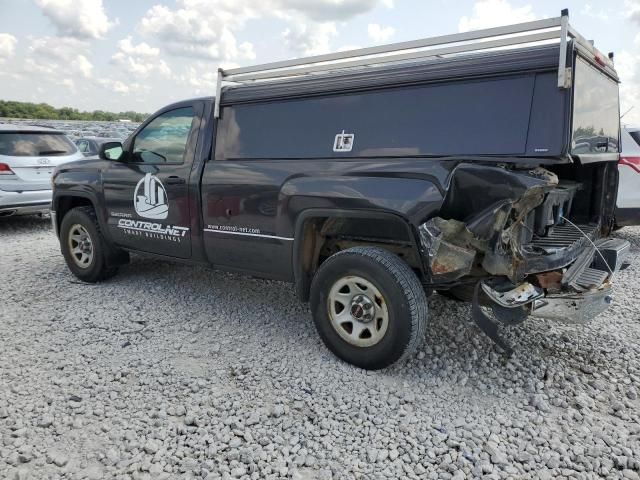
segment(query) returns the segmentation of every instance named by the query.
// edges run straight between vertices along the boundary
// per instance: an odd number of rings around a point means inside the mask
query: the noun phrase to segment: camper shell
[[[93,209],[105,243],[104,266],[110,272],[132,252],[293,282],[302,301],[310,300],[318,330],[330,349],[348,361],[367,368],[381,368],[411,352],[424,331],[426,304],[423,297],[436,291],[473,303],[472,316],[480,328],[507,351],[511,350],[498,334],[497,324],[515,325],[531,315],[567,322],[586,323],[612,302],[612,279],[623,266],[629,243],[609,236],[613,226],[618,177],[619,137],[618,79],[611,55],[603,55],[570,26],[566,10],[560,17],[504,27],[228,70],[219,70],[215,97],[188,100],[167,106],[152,116],[122,145],[105,145],[99,160],[59,169],[54,180],[53,218],[65,253],[65,216],[79,206]],[[182,162],[143,161],[137,143],[162,117],[189,113]],[[361,265],[363,282],[351,285],[356,289],[368,285],[385,299],[375,306],[360,292],[343,306],[352,313],[348,332],[335,323],[332,295],[347,295],[328,280],[350,262]],[[371,262],[393,273],[403,288],[386,297],[384,286],[365,274]],[[384,327],[362,320],[363,312],[402,308],[419,305],[410,312],[390,314]],[[95,281],[106,271],[84,273],[67,260],[75,274]],[[156,157],[176,158],[175,147]],[[144,220],[146,210],[158,215],[154,221]],[[404,281],[410,278],[420,287],[420,293]]]

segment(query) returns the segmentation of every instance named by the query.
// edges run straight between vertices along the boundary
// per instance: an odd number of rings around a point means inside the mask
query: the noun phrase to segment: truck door
[[[197,139],[201,106],[194,104],[162,111],[152,119],[127,142],[121,160],[113,162],[103,174],[104,198],[109,231],[116,244],[129,249],[181,258],[189,258],[191,254],[191,218],[189,204],[189,178]]]

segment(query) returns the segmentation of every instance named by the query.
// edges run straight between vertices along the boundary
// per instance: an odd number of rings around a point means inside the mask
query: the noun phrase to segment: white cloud
[[[223,0],[208,1],[202,0],[178,0],[179,9],[174,10],[162,5],[154,5],[143,17],[138,27],[140,33],[153,37],[161,41],[168,52],[175,55],[207,59],[222,60],[249,59],[255,58],[252,44],[245,42],[239,45],[232,30],[242,28],[247,20],[257,15],[256,11],[250,6],[243,6],[241,1]]]
[[[260,0],[176,0],[177,9],[162,5],[156,5],[149,9],[139,23],[138,32],[161,42],[164,49],[174,55],[231,63],[255,59],[254,47],[251,43],[238,41],[237,36],[245,27],[247,22],[253,19],[277,18],[288,23],[283,35],[287,46],[297,54],[309,54],[329,51],[331,40],[337,36],[337,21],[345,21],[382,5],[392,9],[393,0]]]
[[[331,51],[330,44],[331,38],[337,36],[337,29],[334,22],[327,22],[323,23],[294,23],[281,34],[287,47],[297,55],[315,55],[327,53]]]
[[[67,88],[68,89],[72,92],[75,93],[76,89],[74,80],[70,78],[64,78],[62,79],[56,82],[56,83]]]
[[[92,78],[93,65],[88,59],[88,45],[84,42],[68,37],[63,38],[51,37],[39,37],[37,38],[31,38],[27,56],[24,63],[25,70],[29,73],[38,73],[53,76],[52,80],[62,77],[68,76],[69,72],[77,74],[85,78]]]
[[[171,71],[167,63],[163,60],[159,60],[160,50],[145,43],[134,45],[130,36],[118,41],[119,50],[110,58],[112,63],[124,68],[128,72],[138,77],[144,78],[155,72],[167,77],[171,76]]]
[[[634,52],[625,51],[619,52],[615,57],[615,67],[621,81],[620,88],[620,106],[621,114],[632,108],[621,121],[626,124],[630,124],[635,126],[640,125],[640,56],[639,49],[634,49]],[[636,40],[636,45],[640,42]]]
[[[621,115],[631,109],[622,119],[622,123],[640,127],[640,33],[635,35],[633,49],[617,52],[615,56],[615,67],[621,80],[620,91]],[[628,19],[640,27],[640,0],[625,0],[624,10]]]
[[[132,41],[132,37],[128,36],[118,42],[119,49],[125,54],[140,57],[157,57],[160,52],[158,48],[151,47],[151,46],[144,42],[134,45]]]
[[[640,26],[640,0],[625,0],[625,5],[624,9],[627,13],[628,18],[636,23]]]
[[[177,79],[180,83],[192,88],[194,88],[196,93],[205,90],[211,93],[215,89],[217,81],[217,71],[208,67],[201,62],[197,62],[195,67],[190,65]]]
[[[84,78],[91,78],[92,74],[93,66],[89,60],[83,55],[79,54],[75,58],[73,62],[73,66],[72,68],[79,72]]]
[[[343,52],[351,50],[355,50],[363,48],[362,46],[353,44],[347,44],[338,47],[334,50],[337,52]]]
[[[143,85],[139,83],[135,82],[131,83],[126,83],[119,80],[115,80],[107,78],[101,78],[96,80],[96,83],[100,86],[114,93],[125,95],[132,93],[143,92],[147,91],[151,88],[147,85]]]
[[[89,38],[100,38],[111,28],[117,23],[109,20],[101,0],[36,0],[36,4],[41,8],[45,16],[47,16],[57,29],[60,35],[84,39]]]
[[[383,5],[389,8],[393,8],[393,0],[316,0],[312,1],[306,0],[276,0],[271,2],[275,7],[285,11],[289,10],[293,10],[312,20],[321,22],[330,21],[345,21],[357,15],[365,13],[373,9],[379,5]]]
[[[393,36],[395,32],[394,28],[390,26],[384,27],[379,24],[375,23],[369,23],[367,29],[370,39],[377,43],[383,43],[389,40],[389,38]]]
[[[606,11],[601,9],[596,11],[591,4],[587,3],[586,2],[580,12],[583,15],[598,19],[599,20],[605,21],[609,20],[609,16]]]
[[[460,19],[458,27],[459,31],[462,32],[505,25],[518,23],[535,20],[536,18],[531,5],[527,5],[520,7],[512,7],[508,0],[477,0],[473,7],[473,16],[464,16]]]
[[[13,35],[5,33],[0,33],[0,63],[9,58],[13,56],[15,52],[15,47],[17,43],[17,39]]]
[[[116,81],[109,79],[97,79],[97,83],[107,89],[115,93],[125,94],[129,93],[130,89],[129,86],[120,81]]]

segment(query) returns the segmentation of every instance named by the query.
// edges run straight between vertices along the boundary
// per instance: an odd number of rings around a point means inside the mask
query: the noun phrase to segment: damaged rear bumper
[[[544,289],[539,280],[540,276],[533,275],[526,281],[516,286],[505,286],[505,281],[482,281],[481,286],[488,300],[503,308],[525,308],[531,316],[554,320],[566,323],[587,323],[603,312],[613,303],[612,288],[612,281],[617,271],[629,265],[625,261],[630,245],[626,240],[609,238],[596,241],[592,247],[586,249],[572,265],[558,273],[557,281],[551,283]]]
[[[581,293],[553,294],[548,295],[541,299],[532,302],[531,311],[532,316],[568,323],[586,324],[602,313],[613,303],[612,290],[611,284],[607,284],[598,289]]]

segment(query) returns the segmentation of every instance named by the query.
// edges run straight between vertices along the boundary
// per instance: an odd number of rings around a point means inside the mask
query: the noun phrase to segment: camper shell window
[[[571,153],[579,155],[589,155],[619,152],[619,118],[618,83],[579,56],[576,56],[573,106],[572,148]]]

